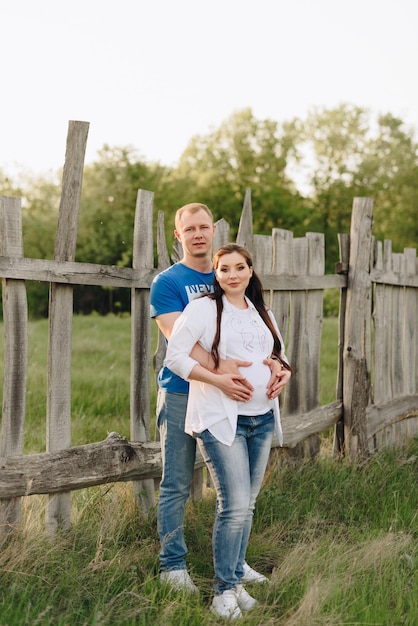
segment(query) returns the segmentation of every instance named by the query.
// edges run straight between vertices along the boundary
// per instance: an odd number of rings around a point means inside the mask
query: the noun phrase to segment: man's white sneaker
[[[250,595],[245,589],[242,584],[237,584],[235,588],[237,595],[237,601],[239,608],[243,611],[248,611],[254,608],[258,604],[257,600]]]
[[[198,592],[198,588],[194,584],[191,579],[186,569],[181,569],[179,570],[169,570],[161,572],[160,577],[161,583],[168,584],[173,590],[180,591],[185,591],[191,594]]]
[[[229,589],[220,594],[214,596],[210,610],[217,615],[232,620],[239,619],[242,615],[240,608],[238,605],[238,597],[235,589]]]
[[[244,568],[244,573],[241,579],[241,583],[256,583],[260,584],[269,582],[269,579],[265,576],[259,573],[249,566],[248,563],[244,562],[243,570]]]

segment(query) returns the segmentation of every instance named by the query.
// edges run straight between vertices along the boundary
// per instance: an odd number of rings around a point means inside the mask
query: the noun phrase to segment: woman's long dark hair
[[[260,279],[254,270],[244,293],[253,304],[262,319],[272,334],[274,343],[272,355],[278,359],[284,368],[292,371],[291,367],[281,356],[282,346],[276,330],[269,316],[263,297],[263,287]],[[223,304],[222,297],[224,293],[215,275],[214,282],[214,292],[207,296],[215,301],[217,310],[216,331],[211,350],[211,354],[216,368],[218,368],[220,360],[219,353],[219,347],[221,327],[221,320],[223,309]],[[233,243],[229,243],[220,247],[215,254],[213,258],[214,270],[218,268],[220,260],[224,255],[236,252],[243,256],[249,267],[253,268],[253,263],[252,258],[248,250],[239,244]]]

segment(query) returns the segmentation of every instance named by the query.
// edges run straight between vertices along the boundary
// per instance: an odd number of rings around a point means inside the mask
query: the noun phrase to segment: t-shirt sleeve
[[[150,294],[150,314],[151,318],[164,314],[173,312],[182,311],[184,307],[178,285],[167,273],[161,273],[155,277],[151,285]]]

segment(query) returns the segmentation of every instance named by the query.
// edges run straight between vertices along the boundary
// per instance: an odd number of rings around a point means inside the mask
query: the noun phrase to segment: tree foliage
[[[304,217],[305,205],[292,180],[288,177],[286,169],[288,155],[292,148],[278,123],[268,120],[257,120],[250,109],[246,109],[233,115],[211,134],[204,136],[197,136],[192,139],[181,157],[177,171],[180,176],[194,181],[199,195],[206,199],[206,203],[211,206],[217,216],[226,219],[232,226],[232,232],[236,234],[236,227],[242,207],[246,189],[251,187],[254,219],[254,231],[263,234],[271,233],[272,227],[297,228]]]
[[[401,249],[406,246],[416,246],[417,228],[416,212],[418,187],[417,168],[418,147],[411,130],[406,128],[402,121],[388,114],[380,116],[374,121],[370,112],[352,105],[344,104],[334,110],[318,109],[311,112],[303,122],[295,119],[292,123],[293,134],[297,141],[299,162],[309,162],[307,182],[312,204],[312,212],[309,221],[309,228],[325,233],[327,252],[327,268],[332,270],[333,262],[338,259],[337,233],[349,233],[352,202],[355,196],[374,197],[374,233],[378,238],[393,238],[394,249]],[[399,213],[403,214],[403,220],[399,221]]]

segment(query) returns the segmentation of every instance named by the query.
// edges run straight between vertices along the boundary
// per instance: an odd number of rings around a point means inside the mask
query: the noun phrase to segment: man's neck
[[[213,269],[212,257],[195,257],[185,256],[181,261],[181,263],[193,270],[203,273],[210,273]]]

